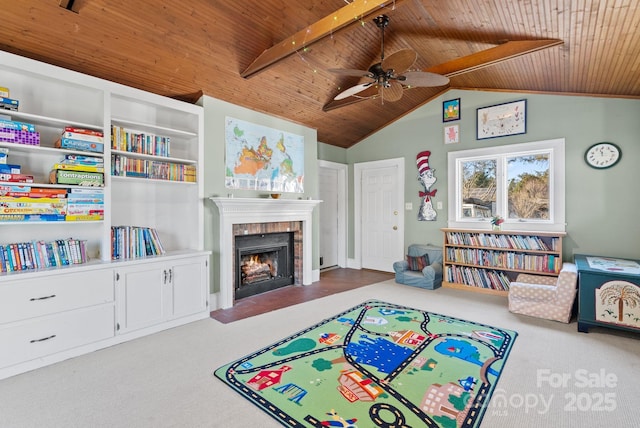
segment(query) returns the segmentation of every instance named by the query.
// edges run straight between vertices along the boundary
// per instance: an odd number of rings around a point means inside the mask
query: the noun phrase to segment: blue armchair
[[[412,257],[416,257],[427,256],[427,265],[420,270],[411,270],[410,267],[416,269],[415,263],[412,267],[407,260],[395,262],[393,266],[395,273],[395,281],[398,283],[428,289],[435,289],[441,286],[443,269],[442,264],[443,260],[442,247],[428,244],[427,245],[419,244],[411,244],[408,248],[407,256]]]

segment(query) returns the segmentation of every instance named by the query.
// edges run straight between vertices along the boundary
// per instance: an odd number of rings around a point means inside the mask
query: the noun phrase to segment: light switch
[[[437,208],[438,210],[442,210],[443,209],[443,205],[442,201],[438,201],[437,204]]]
[[[413,205],[412,202],[408,202],[406,203],[405,204],[405,210],[409,211],[413,209]]]

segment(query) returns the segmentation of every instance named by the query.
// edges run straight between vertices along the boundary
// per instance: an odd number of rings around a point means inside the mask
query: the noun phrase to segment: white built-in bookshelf
[[[40,135],[40,146],[0,142],[0,148],[7,148],[9,163],[21,165],[23,173],[33,175],[35,183],[12,183],[44,188],[69,189],[75,186],[48,183],[51,167],[67,154],[91,155],[103,158],[105,171],[104,186],[96,189],[104,193],[104,219],[83,221],[0,221],[0,245],[18,243],[72,239],[82,241],[88,260],[84,263],[0,273],[0,347],[12,356],[0,357],[0,378],[187,322],[208,316],[209,276],[209,252],[204,251],[203,200],[203,107],[182,102],[0,51],[0,86],[10,89],[10,98],[20,100],[19,111],[0,111],[15,121],[34,124]],[[152,229],[161,241],[164,254],[112,260],[112,227]],[[55,148],[54,143],[67,125],[104,132],[104,152],[93,153]],[[110,146],[113,129],[131,133],[158,136],[162,142],[170,142],[170,151],[147,152]],[[161,173],[144,176],[112,175],[112,161],[125,159],[130,164],[136,164]]]

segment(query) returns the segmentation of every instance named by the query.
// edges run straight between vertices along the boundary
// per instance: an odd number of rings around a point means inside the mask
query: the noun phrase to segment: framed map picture
[[[229,189],[239,189],[263,191],[273,193],[283,192],[304,193],[304,137],[297,135],[229,117],[225,117],[225,141],[226,147],[225,170],[225,186]]]
[[[526,133],[526,100],[519,100],[511,102],[480,108],[477,109],[477,138],[478,140]]]
[[[461,118],[460,111],[460,98],[449,100],[443,102],[443,122],[458,120]]]

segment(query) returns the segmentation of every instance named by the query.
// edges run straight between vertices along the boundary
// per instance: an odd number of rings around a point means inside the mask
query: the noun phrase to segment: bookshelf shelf
[[[31,123],[37,125],[63,128],[66,126],[71,126],[79,128],[87,128],[102,131],[102,125],[97,125],[93,123],[85,123],[63,118],[53,117],[27,113],[19,111],[12,111],[10,114],[14,120]]]
[[[113,125],[121,126],[125,128],[130,128],[134,130],[149,132],[157,134],[163,134],[168,136],[181,137],[197,137],[198,133],[186,130],[154,125],[148,123],[129,120],[113,117],[111,121]]]
[[[198,185],[198,183],[192,182],[173,180],[158,179],[148,178],[135,177],[119,176],[111,176],[112,183],[119,182],[126,183],[133,182],[141,182],[154,183],[161,186],[162,185],[188,186],[194,187]]]
[[[48,147],[40,145],[40,146],[18,144],[6,142],[0,142],[0,147],[7,148],[15,152],[20,152],[33,153],[34,155],[43,154],[53,155],[58,156],[68,154],[83,155],[87,155],[90,153],[91,156],[98,157],[104,157],[104,153],[98,153],[66,149],[60,148]]]
[[[557,276],[562,267],[562,240],[565,234],[552,232],[506,231],[472,230],[444,228],[443,266],[444,270],[443,286],[453,288],[490,294],[507,295],[510,282],[520,273],[548,276]]]

